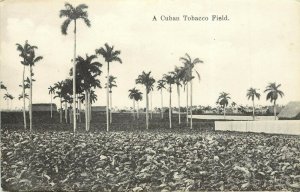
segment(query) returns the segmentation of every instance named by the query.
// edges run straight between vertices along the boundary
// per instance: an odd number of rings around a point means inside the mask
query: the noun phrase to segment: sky
[[[265,88],[271,81],[282,84],[281,89],[286,95],[278,100],[278,104],[284,105],[291,101],[300,100],[300,31],[300,2],[292,0],[208,0],[198,1],[188,0],[184,1],[170,0],[115,0],[109,1],[101,0],[67,1],[76,6],[82,3],[88,5],[88,16],[91,22],[91,28],[87,27],[82,21],[78,21],[77,36],[77,55],[81,56],[95,54],[95,49],[102,47],[106,42],[121,51],[120,57],[124,63],[114,63],[110,65],[111,75],[116,76],[118,87],[113,89],[113,106],[118,108],[129,107],[133,104],[128,97],[128,90],[135,87],[144,92],[144,87],[135,84],[135,80],[142,71],[152,71],[153,77],[157,80],[161,79],[163,74],[173,70],[175,66],[183,66],[179,58],[187,53],[193,58],[199,58],[204,63],[196,65],[195,69],[201,74],[201,81],[194,80],[193,87],[193,105],[210,105],[214,106],[220,92],[230,92],[231,100],[238,104],[249,105],[253,104],[246,97],[247,90],[251,87],[258,88],[262,96],[256,105],[271,105],[266,99]],[[59,17],[59,10],[64,9],[65,1],[57,0],[7,0],[0,2],[1,8],[0,16],[1,22],[0,37],[0,79],[8,88],[7,92],[16,97],[21,93],[22,72],[23,68],[19,54],[16,48],[16,43],[24,44],[27,39],[30,44],[39,46],[35,53],[44,57],[33,69],[36,81],[33,85],[33,103],[45,103],[50,102],[48,87],[56,82],[67,78],[69,70],[72,66],[73,48],[73,24],[69,25],[68,35],[62,35],[60,27],[64,19]],[[99,99],[94,105],[106,105],[105,89],[100,89],[95,91]],[[98,56],[97,60],[103,64],[100,80],[104,86],[106,71],[106,64],[102,56]],[[160,92],[153,91],[153,107],[160,107]],[[209,21],[184,21],[183,15],[205,18]],[[227,16],[228,20],[218,21],[212,21],[212,15]],[[12,102],[11,108],[21,108],[22,102],[15,98]],[[6,110],[7,104],[2,97],[6,92],[2,90],[0,94],[1,98],[1,108]],[[179,21],[162,21],[161,17],[179,17]],[[172,94],[172,105],[177,107],[177,95],[175,90]],[[185,105],[185,94],[181,88],[181,104]],[[168,92],[164,91],[164,104],[168,104]],[[141,102],[140,107],[145,107],[145,101]],[[26,75],[30,74],[26,68]],[[157,20],[153,22],[154,15]],[[58,104],[58,100],[53,101]]]

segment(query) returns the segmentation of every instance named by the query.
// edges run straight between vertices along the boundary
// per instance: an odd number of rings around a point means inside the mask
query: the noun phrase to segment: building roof
[[[300,101],[292,101],[294,102],[289,102],[281,111],[278,115],[279,118],[284,119],[294,119],[300,116]]]

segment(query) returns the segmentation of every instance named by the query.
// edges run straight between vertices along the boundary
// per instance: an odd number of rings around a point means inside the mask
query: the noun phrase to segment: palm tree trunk
[[[188,82],[186,85],[186,120],[187,126],[189,124],[188,117],[188,110],[189,112],[188,103]]]
[[[255,119],[255,110],[254,99],[252,100],[253,102],[253,122]]]
[[[277,120],[276,115],[277,117],[276,110],[276,100],[274,100],[274,116],[275,120]]]
[[[88,99],[87,100],[88,104],[87,102],[88,110],[88,132],[90,129],[91,115],[91,109],[90,94],[90,90],[88,90]]]
[[[178,99],[178,105],[179,119],[179,126],[181,124],[181,120],[180,107],[180,90],[179,85],[177,85],[177,89]]]
[[[171,104],[171,96],[172,90],[171,89],[171,85],[170,83],[170,87],[169,94],[170,92],[169,99],[169,127],[172,128],[172,116],[171,118],[172,114],[172,110],[171,112],[172,109]]]
[[[150,106],[151,110],[150,108],[151,112],[151,120],[153,118],[153,114],[152,105],[152,92],[151,90],[150,97]]]
[[[68,117],[67,119],[68,111],[67,106],[67,102],[65,102],[65,120],[67,124],[68,122]]]
[[[81,122],[81,102],[79,98],[78,100],[79,114],[78,116],[79,120],[80,124]]]
[[[62,123],[62,98],[60,96],[60,123]]]
[[[163,99],[162,88],[161,91],[161,118],[163,119],[164,112],[163,107]]]
[[[133,98],[133,110],[132,112],[133,116],[134,121],[135,119],[135,100]]]
[[[137,119],[139,119],[139,101],[137,101]]]
[[[52,118],[52,93],[50,93],[51,99],[51,120]]]
[[[112,124],[112,93],[110,90],[110,124]]]
[[[190,127],[192,130],[193,126],[193,124],[192,113],[193,115],[192,110],[192,92],[193,94],[192,89],[192,79],[190,82],[190,90],[191,88],[190,93]]]
[[[23,103],[23,116],[24,124],[24,128],[25,130],[27,126],[26,124],[27,120],[26,122],[26,116],[25,101],[26,101],[25,94],[24,80],[25,76],[25,66],[24,64],[23,70],[23,74],[22,89]]]
[[[29,113],[30,121],[30,132],[32,132],[32,67],[30,64],[30,105],[29,103],[30,107],[30,111]]]
[[[76,60],[75,62],[76,58],[76,29],[77,31],[76,26],[77,28],[76,24],[76,20],[74,20],[74,49],[73,66],[73,126],[74,136],[75,134],[77,125],[75,124],[77,123],[76,120],[76,111],[75,113],[76,107]]]
[[[107,98],[106,113],[106,117],[107,127],[107,131],[109,131],[109,85],[108,87],[109,83],[109,62],[107,62],[107,87],[106,85],[107,89],[106,91],[107,91],[106,95],[107,93]]]
[[[226,105],[224,104],[223,110],[224,110],[223,114],[224,112],[224,118],[225,120],[226,112]]]
[[[85,123],[86,131],[88,131],[88,94],[86,89],[85,91]]]
[[[146,129],[150,128],[149,127],[149,120],[148,107],[148,98],[147,87],[146,89]]]

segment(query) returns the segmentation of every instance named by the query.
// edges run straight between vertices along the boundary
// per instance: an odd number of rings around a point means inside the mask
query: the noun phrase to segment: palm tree
[[[91,26],[90,21],[88,18],[88,14],[86,10],[88,6],[84,4],[81,4],[76,7],[74,7],[70,4],[69,3],[65,3],[65,9],[61,10],[60,11],[59,18],[65,17],[67,18],[63,23],[61,27],[61,31],[63,35],[67,35],[67,30],[69,25],[73,20],[74,22],[74,47],[73,66],[73,71],[76,71],[76,48],[77,44],[76,40],[77,24],[77,20],[78,20],[82,19],[87,26],[89,27]],[[76,76],[74,72],[73,74],[73,111],[74,109],[73,116],[73,124],[74,134],[76,130]]]
[[[58,97],[60,100],[60,123],[62,123],[62,93],[63,81],[60,81],[54,84],[55,91],[56,90],[58,90],[54,93],[56,93],[56,96],[55,94],[54,99]]]
[[[169,89],[168,90],[170,95],[169,96],[169,125],[171,129],[172,127],[172,107],[171,103],[172,89],[172,84],[176,83],[175,82],[175,78],[174,76],[171,72],[168,74],[164,74],[164,79],[166,83],[167,84],[169,85]]]
[[[141,96],[144,94],[137,89],[137,91],[134,96],[134,98],[137,103],[137,119],[139,119],[139,101],[141,101],[143,97]]]
[[[135,88],[131,89],[129,89],[129,98],[133,100],[133,112],[132,110],[133,116],[134,121],[135,119],[135,111],[134,113],[135,109],[135,103],[136,99],[135,101],[135,95],[137,94],[138,90]]]
[[[274,83],[269,83],[269,84],[266,88],[264,92],[267,92],[266,100],[270,100],[271,104],[273,101],[274,113],[274,117],[276,121],[276,115],[277,117],[276,110],[276,102],[278,98],[279,95],[281,98],[285,95],[284,94],[280,89],[279,91],[279,87],[282,85],[280,84],[277,85],[274,81]]]
[[[102,65],[101,63],[94,61],[97,57],[96,55],[86,55],[85,59],[79,55],[76,59],[76,76],[78,80],[77,86],[78,84],[77,92],[79,93],[83,91],[85,92],[85,104],[86,110],[85,108],[85,113],[86,131],[88,131],[90,127],[91,115],[91,99],[96,99],[94,95],[96,95],[92,92],[91,88],[101,88],[100,81],[96,78],[103,72],[99,69]],[[72,68],[70,74],[73,74]]]
[[[117,77],[110,75],[109,78],[109,88],[110,102],[109,101],[110,107],[110,125],[112,122],[112,89],[113,87],[117,87],[116,83],[116,79]],[[106,84],[105,89],[107,85],[108,84]]]
[[[159,80],[157,81],[158,85],[157,86],[157,90],[160,90],[161,96],[161,119],[163,119],[163,113],[164,115],[163,106],[163,93],[162,92],[164,88],[165,90],[165,83],[166,83],[164,79]]]
[[[36,56],[35,53],[35,49],[39,48],[36,46],[32,46],[32,48],[29,52],[29,57],[27,59],[28,64],[30,68],[30,95],[29,93],[30,97],[30,105],[29,103],[30,109],[29,113],[30,121],[30,131],[32,131],[32,83],[33,81],[32,76],[34,75],[32,71],[32,68],[35,64],[36,63],[43,59],[43,57],[41,56]]]
[[[193,75],[193,71],[195,71],[197,75],[199,80],[200,80],[200,74],[194,69],[195,65],[199,63],[203,63],[203,61],[198,58],[192,59],[186,52],[186,57],[181,57],[180,60],[182,60],[184,65],[184,68],[186,68],[186,70],[184,70],[186,74],[185,74],[188,78],[187,77],[188,81],[186,82],[190,82],[190,114],[191,130],[192,128],[192,97],[193,93],[192,86]]]
[[[121,53],[122,52],[118,50],[114,50],[114,46],[109,46],[106,42],[104,48],[102,46],[100,49],[96,49],[96,54],[102,55],[105,60],[107,63],[107,77],[109,77],[109,64],[114,61],[121,63],[122,63],[122,61],[119,57],[119,56]],[[107,85],[107,105],[106,109],[107,123],[107,131],[109,131],[109,88]],[[107,78],[107,84],[109,84],[109,78]]]
[[[185,73],[185,69],[183,68],[181,68],[175,67],[175,70],[172,72],[171,72],[174,76],[174,80],[177,87],[178,102],[179,116],[179,125],[181,124],[180,103],[180,86],[182,86],[181,82],[183,82]]]
[[[147,73],[146,73],[143,71],[141,75],[140,74],[136,80],[136,84],[140,84],[145,86],[146,100],[146,129],[150,128],[149,127],[149,106],[148,95],[153,87],[153,83],[154,85],[155,80],[152,76],[151,78],[151,71]]]
[[[251,87],[251,89],[250,87],[247,91],[246,97],[247,95],[248,100],[250,99],[252,100],[253,108],[253,120],[255,120],[255,106],[254,102],[255,96],[259,101],[260,97],[260,93],[257,92],[257,89]]]
[[[52,117],[52,94],[56,93],[55,92],[55,88],[51,86],[48,88],[51,99],[51,104],[50,102],[51,106],[51,119]]]
[[[229,93],[221,92],[218,98],[217,103],[218,104],[223,108],[224,118],[225,120],[226,109],[227,104],[228,106],[229,100],[230,99],[231,99],[229,95]]]
[[[21,44],[16,44],[17,48],[18,49],[16,50],[20,52],[19,56],[23,59],[21,62],[21,63],[23,66],[22,86],[23,102],[23,116],[24,124],[24,128],[25,130],[27,126],[26,124],[26,120],[25,103],[25,88],[24,84],[25,80],[25,66],[28,66],[28,59],[30,55],[30,51],[33,49],[38,48],[35,46],[31,46],[26,39],[24,46],[20,45]]]

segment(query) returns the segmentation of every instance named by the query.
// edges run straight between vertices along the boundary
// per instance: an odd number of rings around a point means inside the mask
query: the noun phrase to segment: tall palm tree
[[[183,82],[185,74],[185,69],[183,67],[179,68],[180,67],[175,67],[175,70],[172,72],[171,73],[173,74],[175,83],[177,87],[178,104],[179,114],[179,126],[181,123],[181,119],[180,102],[180,86],[182,86],[181,82],[182,83]]]
[[[56,93],[56,96],[55,94],[54,99],[58,97],[60,100],[60,123],[62,123],[62,93],[63,81],[60,81],[54,84],[55,91],[56,90],[58,90],[54,93]]]
[[[112,122],[112,89],[113,87],[117,87],[116,83],[116,79],[117,77],[110,75],[109,78],[109,82],[108,80],[109,84],[109,88],[110,102],[109,101],[110,107],[110,125]],[[107,85],[108,84],[106,84],[105,89]]]
[[[133,116],[134,121],[135,119],[135,100],[136,102],[135,97],[136,93],[137,95],[138,90],[135,88],[131,89],[129,89],[129,96],[128,96],[132,101],[133,99],[133,112],[132,110]]]
[[[33,80],[32,78],[33,74],[32,67],[35,66],[36,63],[43,59],[43,57],[41,56],[36,56],[35,53],[35,49],[39,48],[36,46],[34,46],[29,52],[29,56],[27,61],[29,66],[30,72],[29,71],[30,75],[30,101],[29,99],[30,105],[29,103],[30,108],[29,112],[30,122],[30,131],[32,131],[32,87],[33,89],[32,84]]]
[[[218,104],[223,108],[224,119],[225,119],[226,111],[226,107],[229,103],[229,99],[231,99],[231,96],[230,98],[229,93],[221,92],[218,98],[217,103]]]
[[[109,64],[114,61],[121,63],[122,63],[122,61],[119,56],[121,53],[122,52],[118,50],[114,50],[114,46],[109,46],[106,42],[103,49],[103,47],[99,48],[101,49],[96,49],[96,54],[102,55],[105,60],[107,63],[107,77],[109,77]],[[107,85],[107,105],[106,109],[107,123],[107,131],[109,131],[109,88]],[[107,78],[107,84],[109,84],[109,78]]]
[[[92,88],[101,88],[100,82],[97,78],[102,72],[99,68],[103,65],[97,61],[93,61],[98,57],[95,55],[86,55],[85,59],[79,55],[76,59],[76,76],[78,80],[78,87],[84,91],[85,93],[85,105],[86,109],[85,110],[85,114],[86,130],[87,132],[90,128],[91,114],[91,103],[92,103],[91,99],[97,99]],[[72,68],[70,74],[73,74]],[[79,89],[78,92],[82,92]]]
[[[163,119],[163,113],[164,115],[163,106],[163,91],[162,93],[163,89],[166,89],[165,84],[166,83],[164,79],[162,79],[157,81],[158,85],[157,86],[157,90],[160,90],[161,96],[161,119]]]
[[[169,94],[169,125],[171,129],[172,127],[172,107],[171,103],[172,91],[172,84],[176,83],[175,82],[175,78],[174,76],[171,72],[168,74],[164,74],[164,76],[163,76],[166,83],[167,84],[169,85],[169,90],[168,88]]]
[[[151,71],[147,73],[146,73],[143,71],[141,75],[140,74],[136,80],[136,84],[140,84],[145,86],[146,100],[146,129],[150,128],[149,127],[149,100],[148,95],[153,87],[153,83],[154,85],[155,80],[152,76],[151,78]]]
[[[192,59],[186,52],[185,56],[187,57],[181,57],[180,60],[182,60],[185,68],[187,69],[185,71],[190,83],[190,123],[191,121],[190,126],[192,130],[192,102],[193,88],[192,90],[193,71],[195,71],[197,75],[199,80],[200,80],[200,75],[197,70],[194,69],[195,65],[199,63],[203,63],[203,61],[198,58]]]
[[[24,124],[24,128],[25,130],[27,126],[26,124],[26,120],[25,103],[25,88],[24,84],[25,78],[25,67],[29,65],[28,61],[29,55],[30,57],[30,52],[31,50],[36,48],[36,46],[31,46],[28,42],[27,40],[26,40],[23,47],[21,44],[16,44],[17,48],[17,52],[18,50],[20,53],[19,55],[22,59],[21,63],[23,66],[22,86],[23,102],[23,116]]]
[[[284,93],[280,90],[279,89],[281,85],[282,84],[278,84],[278,86],[275,82],[273,83],[269,83],[269,84],[266,88],[264,92],[266,93],[267,92],[266,100],[270,100],[271,104],[273,101],[274,113],[274,117],[276,121],[276,115],[277,117],[276,110],[276,102],[278,98],[279,95],[282,98],[284,95]]]
[[[56,93],[55,92],[55,88],[51,86],[48,88],[51,100],[51,104],[50,102],[51,108],[51,119],[52,117],[52,94]]]
[[[247,95],[248,100],[250,99],[252,100],[253,108],[253,120],[255,120],[255,104],[254,102],[255,96],[259,101],[260,97],[260,93],[257,92],[257,89],[251,87],[251,89],[250,87],[247,91],[246,97]]]
[[[73,20],[74,22],[74,47],[73,66],[73,71],[76,71],[76,48],[77,44],[76,40],[77,24],[77,20],[83,20],[85,24],[89,27],[91,26],[90,21],[88,18],[88,14],[86,10],[88,6],[84,4],[81,4],[76,7],[74,7],[70,4],[69,3],[65,3],[65,9],[61,10],[60,11],[59,16],[60,18],[65,17],[67,18],[63,23],[61,27],[61,31],[63,35],[67,35],[67,30],[69,25]],[[74,72],[73,74],[73,111],[74,109],[73,116],[73,124],[74,134],[76,130],[76,76]]]

